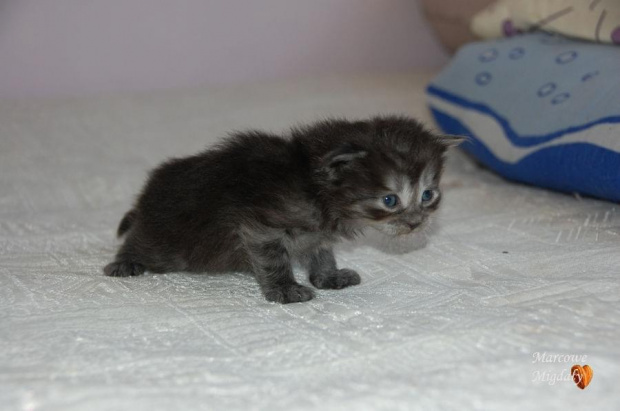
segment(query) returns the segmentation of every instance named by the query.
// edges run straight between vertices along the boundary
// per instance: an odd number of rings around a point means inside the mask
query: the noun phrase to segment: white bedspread
[[[102,277],[101,269],[116,252],[115,228],[144,181],[146,171],[167,157],[195,153],[230,129],[256,127],[279,131],[293,123],[334,115],[358,117],[379,113],[405,112],[428,120],[422,91],[430,75],[340,77],[213,90],[156,93],[135,96],[0,103],[0,410],[40,410],[353,409],[620,409],[620,210],[616,204],[564,195],[505,182],[455,152],[444,179],[446,196],[433,234],[412,244],[413,252],[401,254],[408,244],[386,244],[378,236],[342,246],[337,256],[340,264],[360,271],[362,285],[339,291],[319,291],[312,302],[282,306],[264,301],[253,278],[239,274],[218,276],[175,274],[122,279]],[[550,384],[549,379],[566,376],[573,362],[532,362],[537,353],[583,356],[595,373],[591,384],[582,392],[571,380]]]

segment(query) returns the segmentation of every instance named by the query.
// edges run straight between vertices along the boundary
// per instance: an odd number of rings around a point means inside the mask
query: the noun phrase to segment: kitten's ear
[[[328,153],[323,159],[323,167],[328,170],[330,175],[334,175],[339,171],[350,166],[354,165],[356,161],[364,157],[368,154],[366,150],[352,144],[347,143]]]
[[[446,148],[455,147],[466,141],[469,141],[469,138],[467,136],[459,135],[439,135],[436,140]]]

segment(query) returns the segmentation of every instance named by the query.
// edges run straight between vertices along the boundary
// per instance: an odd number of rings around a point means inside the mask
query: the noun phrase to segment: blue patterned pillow
[[[445,133],[470,135],[471,142],[463,144],[463,148],[489,167],[510,179],[567,192],[576,192],[620,202],[620,47],[582,42],[541,33],[536,33],[504,39],[470,44],[459,51],[449,66],[442,71],[427,88],[428,103],[435,119]]]

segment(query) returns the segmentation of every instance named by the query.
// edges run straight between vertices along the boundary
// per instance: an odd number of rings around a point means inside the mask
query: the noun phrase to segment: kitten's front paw
[[[341,269],[325,274],[311,276],[310,279],[311,283],[317,288],[322,289],[339,289],[354,285],[360,285],[361,279],[358,273],[353,270],[344,268],[346,269]]]
[[[305,302],[314,298],[314,292],[310,288],[297,284],[293,284],[275,288],[265,291],[265,297],[267,300],[284,304],[299,302]]]
[[[140,275],[144,273],[145,269],[142,265],[137,263],[123,262],[114,262],[107,265],[104,269],[104,273],[106,276],[117,277],[121,277],[136,276]]]

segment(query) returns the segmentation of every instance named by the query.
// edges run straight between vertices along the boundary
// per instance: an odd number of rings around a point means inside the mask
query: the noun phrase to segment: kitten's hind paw
[[[309,301],[314,297],[314,292],[310,288],[297,284],[289,284],[291,285],[282,286],[278,288],[273,288],[265,291],[264,295],[267,300],[284,304]]]
[[[137,276],[143,274],[146,268],[141,264],[128,262],[114,262],[107,265],[104,269],[104,274],[107,276],[116,277],[120,277]]]
[[[353,270],[344,268],[346,269],[341,269],[328,273],[313,275],[310,276],[311,283],[318,289],[341,289],[350,286],[360,284],[361,280],[359,274]]]

